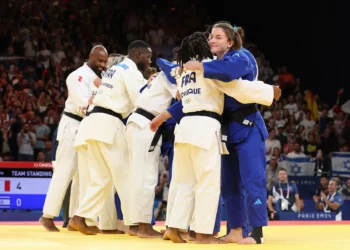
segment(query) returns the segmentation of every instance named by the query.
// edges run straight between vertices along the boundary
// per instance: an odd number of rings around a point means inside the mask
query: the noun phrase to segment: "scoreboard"
[[[6,209],[21,210],[41,210],[43,207],[46,195],[51,179],[53,171],[51,162],[0,162],[0,210]]]

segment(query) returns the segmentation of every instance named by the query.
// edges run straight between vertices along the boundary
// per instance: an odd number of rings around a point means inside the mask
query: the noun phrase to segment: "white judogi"
[[[91,179],[89,168],[88,155],[87,144],[84,138],[84,135],[86,131],[86,126],[88,117],[85,117],[80,124],[78,132],[76,137],[75,144],[75,149],[77,153],[78,157],[79,186],[79,203],[82,202]],[[117,226],[117,215],[115,203],[115,189],[114,186],[111,190],[110,195],[107,196],[103,207],[99,216],[99,230],[115,230]],[[86,224],[89,226],[96,226],[97,217],[92,220],[90,219],[86,219]],[[94,85],[93,90],[93,95],[96,95],[97,89]],[[90,105],[88,112],[89,112],[93,109],[94,105]]]
[[[155,193],[155,189],[158,179],[158,171],[160,156],[160,147],[163,140],[160,139],[152,152],[148,152],[155,134],[150,130],[149,125],[151,120],[142,115],[134,112],[128,119],[127,126],[127,139],[129,151],[130,177],[131,190],[130,199],[130,219],[132,223],[151,223],[152,217]],[[169,82],[162,71],[157,76],[143,91],[137,101],[136,106],[156,116],[165,110],[169,107],[173,98],[176,98],[177,86]]]
[[[82,202],[77,210],[76,215],[86,218],[96,218],[100,213],[104,205],[104,201],[109,194],[112,187],[114,185],[120,197],[124,221],[125,225],[130,225],[129,218],[129,186],[128,173],[129,169],[128,158],[128,150],[125,132],[125,127],[122,121],[118,117],[103,113],[91,113],[88,117],[85,130],[84,139],[87,143],[88,147],[88,157],[90,172],[92,178]],[[125,119],[135,108],[135,104],[140,90],[144,84],[144,78],[134,62],[127,57],[122,63],[113,66],[104,74],[101,84],[93,101],[94,105],[110,110],[121,115]]]
[[[79,127],[80,121],[79,121],[64,114],[63,115],[60,121],[57,133],[57,141],[59,141],[56,156],[55,169],[50,184],[43,209],[44,217],[50,218],[58,216],[67,188],[74,175],[74,179],[72,185],[69,216],[72,217],[78,205],[79,189],[78,190],[79,182],[77,171],[78,164],[77,155],[74,146],[75,138]],[[92,93],[93,82],[96,77],[95,73],[85,62],[85,64],[70,74],[67,78],[66,82],[69,93],[68,97],[65,103],[65,107],[64,111],[78,116],[82,118],[81,107],[86,106]]]
[[[182,119],[180,124],[175,129],[175,142],[173,176],[168,199],[167,219],[166,224],[170,227],[186,230],[191,222],[191,229],[198,233],[208,234],[212,235],[217,211],[217,207],[220,191],[221,153],[223,153],[225,148],[221,142],[220,129],[221,126],[220,122],[213,118],[202,116],[187,116]],[[182,98],[183,112],[188,113],[200,111],[210,111],[221,115],[223,111],[224,101],[224,93],[228,94],[243,103],[260,103],[270,105],[273,100],[273,90],[271,86],[265,85],[261,82],[259,83],[240,80],[236,80],[229,83],[223,83],[219,81],[208,79],[204,79],[202,72],[187,71],[177,78],[177,84]],[[259,92],[262,97],[255,99]]]

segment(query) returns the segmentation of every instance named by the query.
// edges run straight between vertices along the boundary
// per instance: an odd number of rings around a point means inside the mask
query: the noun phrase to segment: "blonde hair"
[[[121,63],[126,57],[126,55],[119,54],[113,53],[111,54],[110,54],[106,64],[106,68],[108,69],[114,65],[117,64]]]

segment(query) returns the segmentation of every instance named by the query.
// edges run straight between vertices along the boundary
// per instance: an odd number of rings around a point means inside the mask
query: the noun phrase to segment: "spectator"
[[[26,123],[20,133],[18,134],[17,139],[19,150],[18,160],[21,161],[34,161],[34,147],[36,143],[35,135],[34,133],[30,131],[30,127],[28,123]]]
[[[52,160],[51,156],[52,152],[52,142],[51,140],[47,140],[45,143],[45,162],[51,162]]]
[[[288,177],[287,170],[281,167],[278,171],[278,182],[270,190],[268,198],[268,208],[271,219],[279,219],[279,213],[283,211],[284,212],[300,212],[300,205],[299,194],[298,189],[295,183],[288,182]]]
[[[332,212],[336,213],[336,220],[338,221],[342,220],[342,216],[341,207],[344,201],[342,195],[336,192],[339,186],[337,178],[333,178],[329,181],[328,186],[328,192],[327,196],[324,192],[321,192],[321,199],[314,198],[315,205],[317,210],[320,211],[328,212]]]
[[[286,104],[283,108],[288,110],[290,115],[293,115],[298,112],[298,107],[294,100],[294,96],[292,95],[291,94],[288,98],[288,104]]]
[[[285,134],[284,130],[285,126],[280,124],[280,125],[277,126],[278,133],[277,134],[275,137],[280,143],[280,144],[282,147],[286,144],[288,140],[286,135]]]
[[[271,190],[271,189],[278,181],[278,163],[275,157],[273,156],[269,162],[269,163],[266,170],[267,189],[267,190]]]
[[[307,132],[312,129],[315,125],[316,124],[315,121],[311,120],[311,112],[310,110],[306,110],[305,112],[305,116],[303,120],[300,123],[300,125],[305,127],[306,132]]]
[[[321,196],[322,191],[323,193],[328,194],[328,176],[324,174],[320,177],[320,186],[317,188],[314,196],[317,196],[318,200]]]
[[[291,158],[306,157],[306,155],[302,152],[301,151],[301,143],[299,142],[295,142],[293,147],[293,151],[287,154],[287,157]]]
[[[328,125],[334,120],[328,117],[328,111],[326,107],[325,106],[322,110],[321,116],[320,116],[319,120],[320,130],[320,134],[323,134]]]
[[[36,119],[36,124],[34,128],[35,128],[36,139],[35,152],[35,156],[37,155],[39,151],[43,152],[45,154],[46,147],[45,142],[45,141],[49,139],[50,132],[50,128],[47,125],[43,124],[43,122],[42,118],[38,116]]]
[[[281,149],[281,145],[279,141],[275,139],[276,132],[275,129],[272,128],[268,128],[269,136],[266,140],[265,142],[266,148],[266,159],[269,160],[270,160],[273,152],[273,149],[276,147],[280,149]]]
[[[44,152],[40,151],[39,151],[37,155],[37,162],[45,162],[45,156]]]
[[[342,195],[344,200],[350,200],[350,178],[348,179],[347,180],[345,184],[345,188],[344,186],[341,190],[341,195]]]
[[[315,141],[315,135],[310,133],[308,135],[308,140],[304,140],[304,146],[305,154],[310,157],[315,158],[317,154],[317,150],[319,149],[319,143],[318,145]]]

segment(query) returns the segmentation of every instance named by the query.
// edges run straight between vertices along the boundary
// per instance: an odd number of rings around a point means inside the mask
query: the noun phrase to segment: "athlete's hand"
[[[164,111],[164,112],[160,114],[153,119],[150,124],[150,129],[154,132],[156,132],[158,128],[162,125],[162,123],[168,119],[168,118],[172,117],[170,113],[168,111]]]
[[[158,74],[159,73],[155,73],[151,75],[148,80],[147,83],[148,85],[152,80],[153,82],[153,78],[154,80]]]
[[[93,82],[96,87],[97,87],[98,89],[101,84],[102,81],[98,76]]]
[[[281,88],[280,90],[279,86],[273,86],[274,96],[274,98],[277,102],[280,98],[281,96]]]

